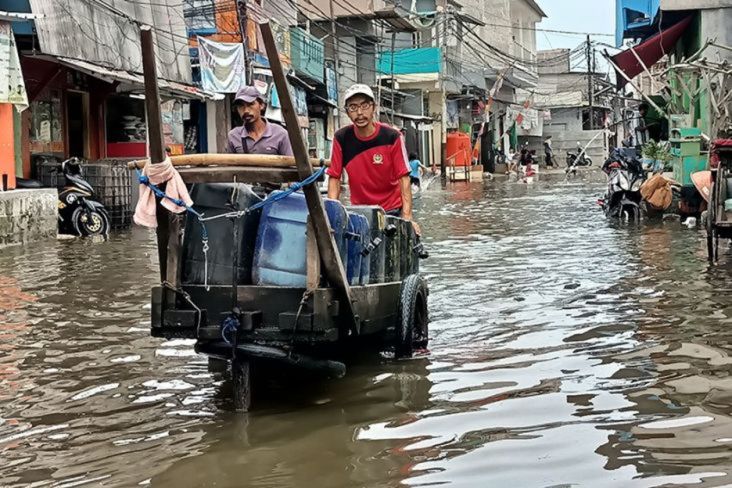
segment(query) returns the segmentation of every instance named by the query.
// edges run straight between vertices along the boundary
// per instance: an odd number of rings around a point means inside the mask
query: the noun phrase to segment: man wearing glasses
[[[399,132],[374,120],[375,106],[375,97],[370,87],[362,84],[357,84],[350,87],[345,94],[345,107],[352,124],[337,131],[332,144],[331,163],[327,172],[329,176],[328,197],[332,199],[339,199],[341,191],[341,179],[343,168],[348,173],[351,201],[352,205],[380,205],[388,214],[399,216],[412,222],[417,234],[421,233],[419,226],[413,219],[411,185],[409,175],[411,171],[403,139]]]

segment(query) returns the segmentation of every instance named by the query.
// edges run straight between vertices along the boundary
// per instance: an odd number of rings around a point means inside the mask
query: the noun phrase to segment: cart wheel
[[[414,274],[406,277],[402,282],[401,288],[399,310],[396,328],[395,355],[397,359],[412,357],[415,350],[426,348],[428,343],[428,321],[429,323],[427,300],[428,295],[426,282],[420,274]]]
[[[242,412],[247,412],[251,404],[251,366],[249,361],[244,358],[237,357],[232,362],[232,374],[234,405],[236,410]]]

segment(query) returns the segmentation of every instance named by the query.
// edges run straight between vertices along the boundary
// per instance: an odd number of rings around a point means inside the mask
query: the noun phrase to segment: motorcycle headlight
[[[643,183],[641,179],[636,179],[633,183],[632,182],[631,191],[635,192],[640,191],[642,184]]]
[[[631,185],[629,181],[627,176],[623,173],[621,172],[619,175],[618,181],[619,185],[622,190],[629,191]]]
[[[72,194],[68,194],[66,198],[66,202],[69,204],[73,204],[76,200],[76,195]]]

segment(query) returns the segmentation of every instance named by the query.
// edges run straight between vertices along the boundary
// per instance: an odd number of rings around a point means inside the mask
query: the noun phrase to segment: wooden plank
[[[193,168],[179,168],[178,171],[185,183],[206,183],[225,182],[256,183],[270,182],[271,183],[286,183],[298,181],[299,178],[297,170],[293,168],[271,168],[249,167],[197,167]]]
[[[319,287],[321,274],[321,262],[316,240],[314,227],[310,218],[308,218],[307,231],[306,230],[307,240],[307,290],[313,290]]]
[[[294,157],[288,156],[253,154],[192,154],[175,156],[169,157],[174,166],[239,166],[262,167],[281,167],[296,168],[296,163]],[[128,162],[129,169],[142,169],[148,161],[147,159]],[[328,167],[331,161],[311,158],[309,163],[313,166],[320,166],[322,162]]]
[[[157,70],[153,34],[150,26],[141,26],[140,32],[144,79],[145,83],[145,101],[147,117],[148,150],[152,164],[159,164],[165,159],[164,142],[157,75]],[[158,225],[156,231],[157,235],[160,275],[161,281],[166,281],[175,288],[180,286],[180,270],[182,246],[180,217],[173,215],[158,204],[156,213]],[[166,293],[166,301],[175,300],[171,293]],[[164,185],[160,189],[164,191]]]
[[[313,185],[308,185],[303,189],[310,216],[312,220],[319,252],[322,260],[325,274],[328,281],[337,291],[343,303],[341,307],[342,313],[351,331],[355,334],[359,333],[358,317],[355,312],[349,286],[344,268],[326,217],[323,200],[318,188]],[[261,31],[284,118],[288,131],[300,178],[304,179],[312,175],[312,168],[299,126],[297,117],[270,24],[266,22],[260,24]]]

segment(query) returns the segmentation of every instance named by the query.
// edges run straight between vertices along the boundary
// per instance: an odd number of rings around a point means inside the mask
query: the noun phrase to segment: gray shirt
[[[281,126],[267,121],[265,129],[259,140],[255,141],[249,136],[244,125],[235,128],[230,131],[228,135],[227,153],[240,153],[293,156],[293,154],[287,130]],[[243,148],[243,140],[247,146],[246,152]]]

